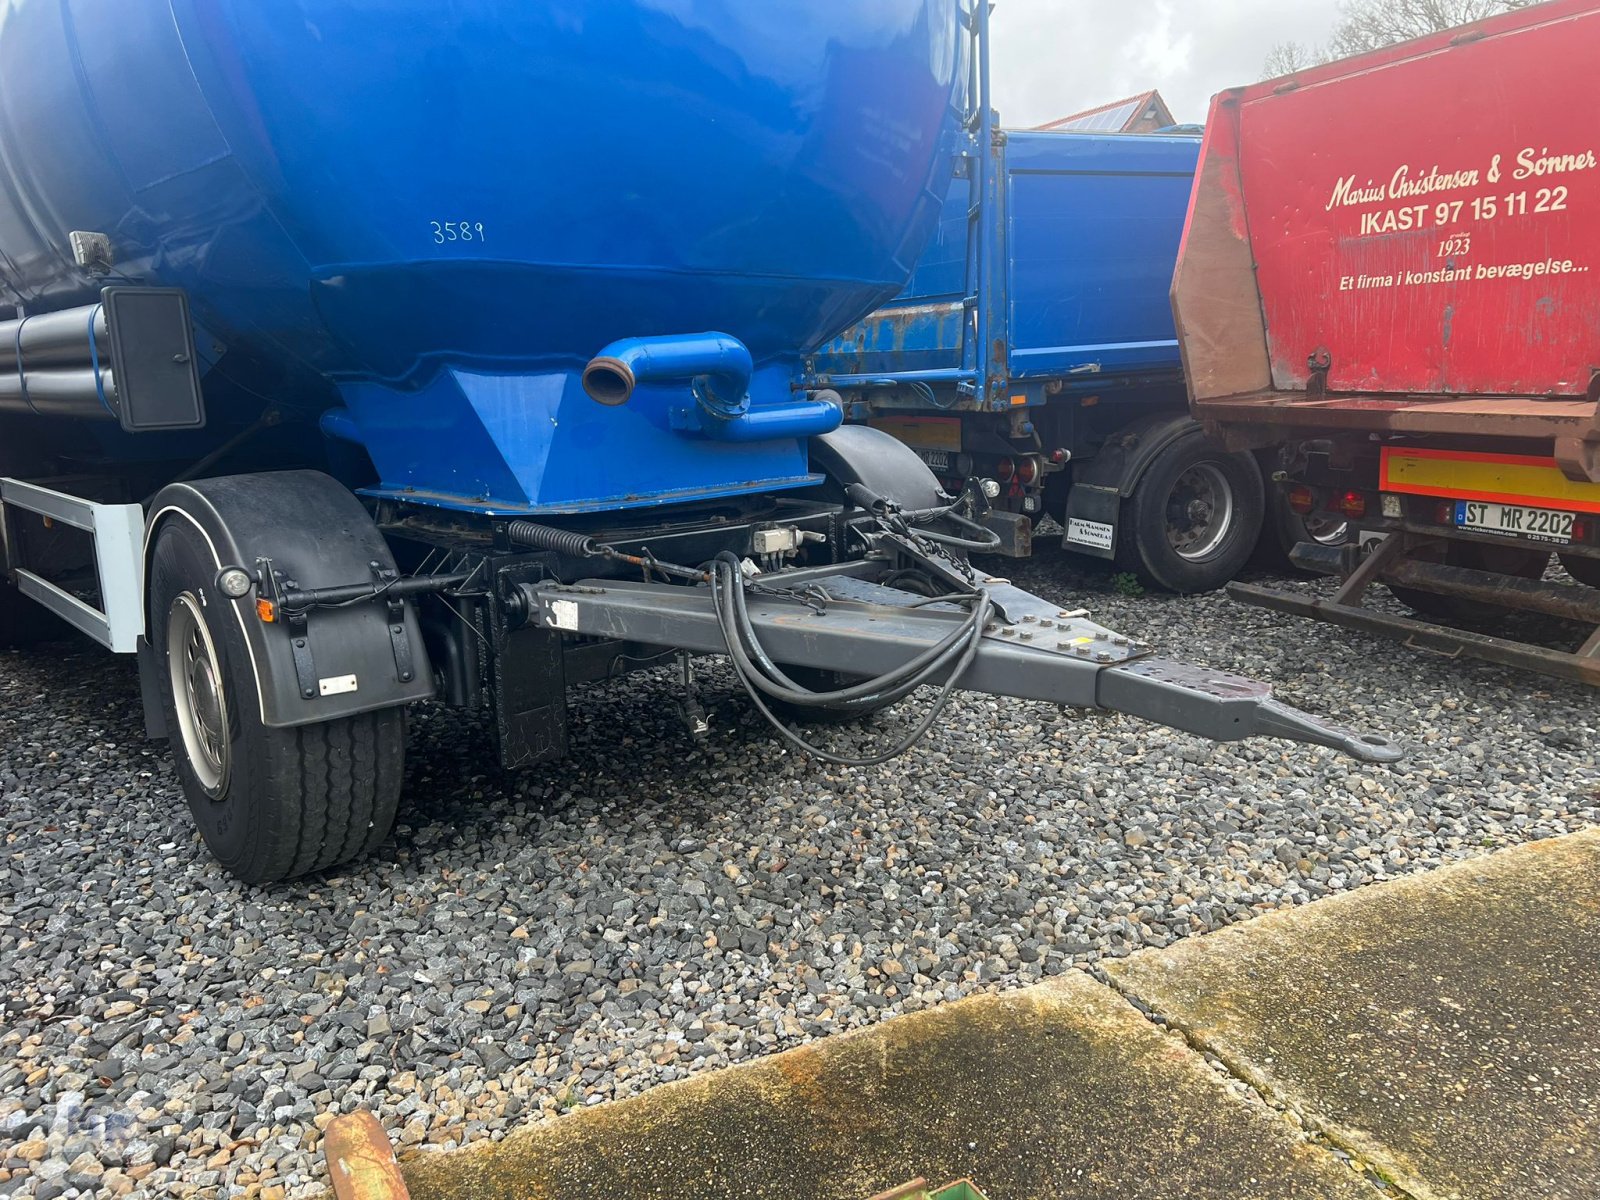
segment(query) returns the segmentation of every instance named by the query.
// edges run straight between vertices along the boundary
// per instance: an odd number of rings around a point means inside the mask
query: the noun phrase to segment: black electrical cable
[[[951,510],[946,510],[942,515],[951,522],[970,530],[978,535],[978,539],[964,538],[927,529],[918,529],[918,536],[949,546],[980,551],[990,550],[1000,547],[1002,540],[997,532],[979,524]]]
[[[878,765],[901,755],[918,743],[947,706],[956,689],[957,681],[976,655],[978,646],[975,640],[964,652],[924,717],[900,743],[890,749],[868,757],[858,758],[837,754],[810,743],[787,727],[767,705],[741,672],[736,673],[756,707],[779,734],[794,746],[815,758],[842,766],[863,767]]]
[[[730,571],[738,571],[736,559],[730,554],[714,563],[711,576],[714,604],[737,676],[756,706],[777,732],[797,748],[819,759],[839,765],[861,767],[881,764],[909,750],[926,734],[954,694],[959,680],[976,656],[992,604],[986,593],[974,593],[972,614],[953,635],[912,662],[928,662],[919,670],[909,663],[884,676],[835,693],[818,693],[783,687],[764,677],[746,652],[749,643],[767,662],[747,613],[741,622],[735,596],[742,598],[742,571],[729,578]],[[863,690],[881,704],[886,696],[904,696],[948,667],[948,673],[938,694],[928,711],[904,739],[886,751],[860,758],[833,753],[809,742],[788,728],[761,697],[764,691],[774,699],[786,699],[784,692],[794,692],[792,703],[817,705],[818,699]],[[900,681],[887,685],[892,677]]]
[[[722,603],[730,619],[728,623],[739,634],[743,649],[748,651],[772,686],[757,684],[773,698],[791,704],[840,710],[869,707],[875,709],[900,698],[929,680],[970,635],[971,616],[941,642],[885,674],[836,691],[818,692],[798,684],[781,670],[761,647],[745,603],[744,588],[722,580],[723,591],[713,593],[714,608]],[[737,558],[725,551],[715,565],[730,573],[738,572]],[[721,600],[721,596],[731,598],[731,605]]]
[[[969,602],[970,614],[940,642],[886,673],[837,690],[819,692],[802,686],[783,671],[762,646],[746,603],[747,589],[789,596],[816,605],[797,593],[750,584],[737,555],[723,550],[705,571],[624,555],[593,539],[526,522],[514,522],[507,528],[513,540],[584,557],[608,557],[656,568],[665,574],[708,581],[716,617],[737,677],[759,711],[783,738],[809,755],[837,765],[860,767],[877,765],[901,755],[922,739],[952,698],[959,680],[976,656],[993,603],[982,590],[924,599],[917,606],[939,602]],[[890,749],[862,758],[838,754],[810,743],[787,727],[761,696],[792,705],[839,712],[876,711],[933,682],[942,672],[946,676],[932,705],[907,736]],[[986,549],[999,545],[999,536],[947,509],[917,514],[927,521],[942,515],[993,540],[979,542],[923,529],[913,534],[901,514],[878,511],[878,519],[887,526],[892,520],[902,534],[974,549]],[[864,500],[872,494],[861,488]]]

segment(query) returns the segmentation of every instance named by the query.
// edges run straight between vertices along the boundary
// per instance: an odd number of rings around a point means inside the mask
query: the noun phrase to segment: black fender
[[[229,476],[172,484],[159,491],[148,511],[144,549],[146,579],[157,535],[171,522],[184,522],[197,530],[208,545],[216,568],[239,566],[254,574],[258,559],[270,558],[275,569],[304,589],[363,583],[373,579],[372,562],[391,570],[396,567],[390,549],[365,508],[349,490],[321,471],[298,470]],[[306,629],[314,677],[319,681],[355,676],[355,688],[306,697],[298,679],[288,625],[259,620],[254,592],[237,601],[222,597],[212,581],[204,581],[206,605],[220,604],[232,609],[247,645],[263,723],[270,727],[301,726],[433,697],[433,675],[413,605],[404,604],[403,632],[410,658],[410,679],[401,680],[386,604],[372,601],[310,612]],[[146,629],[151,628],[146,593]]]
[[[1206,436],[1202,427],[1186,412],[1147,414],[1112,434],[1091,458],[1073,465],[1072,483],[1065,512],[1069,523],[1076,519],[1119,528],[1122,502],[1132,495],[1143,475],[1161,453],[1185,438]],[[1117,533],[1108,547],[1073,543],[1068,547],[1078,552],[1109,559],[1114,557]]]
[[[915,451],[888,433],[865,425],[842,425],[831,432],[811,438],[809,443],[811,468],[841,487],[858,483],[905,509],[914,510],[931,508],[947,502],[937,478]]]

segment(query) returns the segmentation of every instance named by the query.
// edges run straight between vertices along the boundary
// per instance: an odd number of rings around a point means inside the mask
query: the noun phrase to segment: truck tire
[[[249,884],[274,882],[328,868],[370,852],[388,836],[396,813],[403,768],[405,725],[403,710],[391,708],[294,728],[273,728],[263,725],[247,648],[234,607],[213,591],[214,564],[200,535],[184,521],[170,521],[161,527],[151,555],[148,591],[150,635],[178,777],[206,846],[228,871]]]
[[[1265,522],[1261,540],[1261,553],[1258,559],[1263,565],[1285,570],[1295,570],[1291,556],[1296,544],[1310,542],[1330,546],[1342,546],[1350,540],[1353,529],[1348,521],[1329,513],[1300,514],[1291,509],[1281,489],[1271,488],[1267,497],[1268,518]]]
[[[1265,487],[1257,461],[1248,453],[1226,453],[1205,437],[1186,436],[1166,447],[1151,463],[1122,507],[1117,552],[1118,566],[1137,574],[1146,585],[1181,594],[1211,591],[1223,586],[1245,564],[1260,538],[1265,506]]]
[[[1559,554],[1559,559],[1563,567],[1576,582],[1591,587],[1600,588],[1600,559],[1572,554]]]

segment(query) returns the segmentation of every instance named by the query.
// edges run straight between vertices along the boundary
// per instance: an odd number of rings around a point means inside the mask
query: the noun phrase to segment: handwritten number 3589
[[[482,222],[447,222],[431,221],[432,236],[436,244],[458,241],[470,242],[486,240],[485,228]]]

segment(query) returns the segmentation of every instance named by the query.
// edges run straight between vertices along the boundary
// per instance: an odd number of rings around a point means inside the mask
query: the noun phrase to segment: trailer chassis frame
[[[1401,753],[1394,741],[1380,735],[1356,732],[1294,709],[1273,698],[1269,685],[1224,672],[1154,657],[1146,647],[1087,620],[1081,610],[1064,610],[997,577],[978,582],[1006,618],[987,625],[978,655],[957,681],[962,690],[1127,713],[1221,742],[1269,735],[1340,749],[1363,761],[1394,761]],[[851,674],[889,671],[948,635],[964,615],[954,606],[927,605],[924,598],[876,583],[861,572],[807,571],[805,579],[827,597],[813,606],[796,594],[756,593],[749,598],[750,615],[767,651],[778,661]],[[708,591],[703,588],[593,578],[575,583],[523,584],[520,589],[533,629],[712,654],[728,652]]]
[[[1398,528],[1371,552],[1356,562],[1351,545],[1343,548],[1300,543],[1291,556],[1295,565],[1308,571],[1342,577],[1343,582],[1331,598],[1323,599],[1252,584],[1228,584],[1229,597],[1238,602],[1397,639],[1408,647],[1452,658],[1465,656],[1600,687],[1600,590],[1525,579],[1414,558],[1420,548],[1453,539]],[[1588,625],[1592,630],[1577,649],[1569,652],[1369,608],[1364,602],[1372,583],[1396,583],[1447,596],[1527,610]]]

